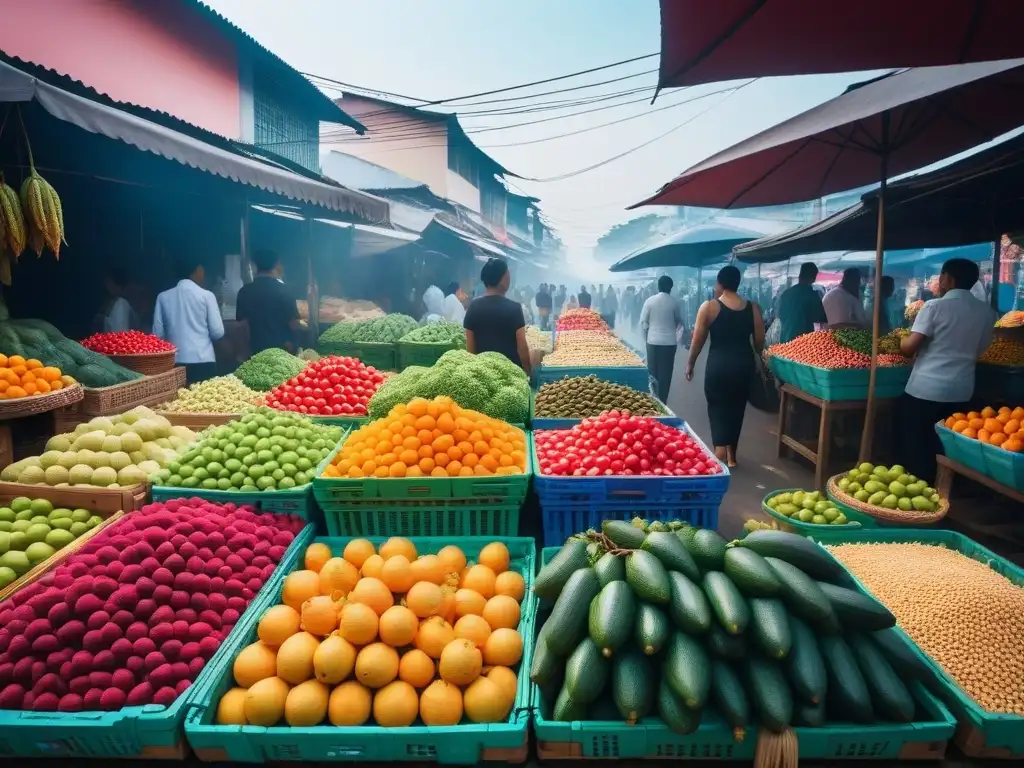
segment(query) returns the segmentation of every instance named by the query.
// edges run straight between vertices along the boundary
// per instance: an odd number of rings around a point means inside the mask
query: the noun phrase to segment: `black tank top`
[[[742,309],[734,310],[725,305],[720,299],[716,299],[720,307],[718,315],[711,324],[709,331],[711,345],[710,352],[715,353],[724,352],[729,353],[748,352],[752,350],[750,339],[753,333],[753,314],[752,303],[748,300],[746,304]]]

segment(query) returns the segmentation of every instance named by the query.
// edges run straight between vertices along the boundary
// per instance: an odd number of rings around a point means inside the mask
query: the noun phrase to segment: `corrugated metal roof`
[[[358,157],[334,150],[325,150],[320,153],[321,168],[324,174],[347,187],[368,191],[407,190],[425,188],[425,184],[384,167]]]

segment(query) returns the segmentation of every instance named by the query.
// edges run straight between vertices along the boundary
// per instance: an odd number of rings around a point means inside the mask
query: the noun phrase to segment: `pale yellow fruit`
[[[291,689],[286,697],[284,716],[288,725],[294,727],[310,727],[318,725],[323,721],[327,713],[329,697],[329,687],[316,680],[308,680]]]
[[[286,701],[290,688],[286,682],[278,677],[271,677],[259,681],[249,688],[245,695],[244,710],[245,718],[250,725],[269,727],[277,724],[283,718]]]
[[[320,644],[319,639],[307,632],[301,632],[287,639],[278,650],[276,662],[276,672],[278,677],[293,685],[297,685],[312,678],[314,670],[313,657]]]
[[[338,684],[347,678],[353,669],[356,656],[356,649],[346,640],[335,632],[321,642],[313,657],[314,677],[321,682],[332,685]]]
[[[242,649],[233,663],[233,672],[235,680],[240,687],[249,688],[257,682],[276,675],[277,659],[274,649],[261,642],[256,642]]]
[[[222,725],[247,725],[244,708],[247,689],[237,687],[229,690],[223,695],[218,703],[215,719],[215,723]]]
[[[351,680],[338,685],[332,692],[329,698],[328,709],[328,718],[332,725],[339,726],[361,726],[369,719],[372,707],[373,695],[371,691],[357,681]]]
[[[257,629],[257,633],[261,641],[267,645],[274,648],[279,647],[287,638],[300,631],[300,614],[294,609],[286,605],[276,605],[269,609],[260,620]]]

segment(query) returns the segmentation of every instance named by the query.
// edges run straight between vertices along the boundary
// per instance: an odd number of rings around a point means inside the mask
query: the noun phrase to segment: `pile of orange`
[[[991,407],[986,407],[980,411],[972,411],[966,414],[957,412],[944,421],[946,427],[966,437],[973,439],[1017,453],[1024,452],[1024,406],[1014,408],[1002,407],[997,410]]]
[[[526,469],[526,436],[522,430],[478,412],[462,408],[449,397],[441,396],[431,400],[416,398],[408,403],[395,406],[385,417],[369,423],[351,433],[332,462],[324,470],[323,477],[348,477],[352,478],[453,477],[523,474]]]
[[[26,359],[19,355],[6,356],[0,353],[0,399],[15,399],[46,394],[77,383],[73,378],[62,374],[58,368],[46,366],[40,361],[34,358]]]

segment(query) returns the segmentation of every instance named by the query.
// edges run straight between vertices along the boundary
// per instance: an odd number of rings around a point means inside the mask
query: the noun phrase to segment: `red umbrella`
[[[936,66],[1024,57],[1024,3],[1016,0],[862,0],[853,4],[820,0],[661,0],[661,59],[659,88],[666,88],[753,77],[859,71],[911,66]]]
[[[690,168],[650,198],[637,204],[685,205],[721,208],[775,205],[802,201],[880,181],[875,271],[875,296],[880,295],[884,246],[886,180],[891,176],[919,168],[990,140],[1024,123],[1024,59],[909,69],[853,86],[837,97],[731,147]],[[875,303],[872,362],[864,435],[861,443],[862,461],[870,449],[874,422],[874,395],[880,302]]]

